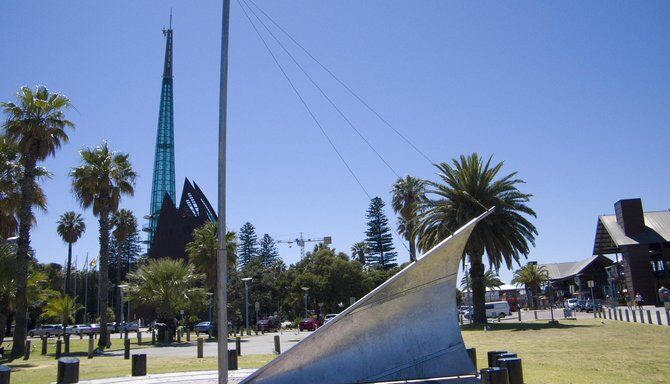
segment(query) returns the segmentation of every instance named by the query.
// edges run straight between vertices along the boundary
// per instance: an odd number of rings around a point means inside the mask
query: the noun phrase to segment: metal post
[[[220,76],[219,113],[219,145],[218,174],[218,241],[217,264],[217,291],[218,311],[217,316],[219,329],[218,346],[218,384],[228,384],[228,357],[227,338],[222,330],[227,326],[227,284],[228,276],[226,246],[226,137],[228,58],[229,21],[230,9],[230,0],[223,0],[222,17],[221,55]]]
[[[250,335],[249,319],[248,308],[248,285],[246,280],[245,282],[245,321],[246,335]]]
[[[280,354],[281,354],[280,337],[279,335],[275,335],[274,338],[274,347],[275,353]]]

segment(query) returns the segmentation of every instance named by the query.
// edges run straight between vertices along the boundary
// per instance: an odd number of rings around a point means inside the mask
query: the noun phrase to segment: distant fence
[[[670,311],[663,308],[645,308],[639,309],[628,307],[616,307],[612,308],[602,308],[598,311],[594,311],[594,317],[596,318],[645,324],[668,326],[670,325]]]

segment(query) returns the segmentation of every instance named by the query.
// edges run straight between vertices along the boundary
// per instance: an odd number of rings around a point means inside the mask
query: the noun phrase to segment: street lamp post
[[[212,298],[214,294],[211,292],[207,292],[209,309],[209,321],[211,325],[212,319]]]
[[[302,287],[301,289],[305,292],[304,296],[305,308],[305,316],[306,318],[309,317],[308,310],[308,295],[309,287]]]
[[[120,322],[123,323],[124,323],[124,313],[123,309],[124,293],[124,289],[129,286],[126,284],[117,285],[117,286],[119,290],[120,300],[120,307],[121,305],[120,312]]]
[[[240,279],[244,282],[245,291],[244,292],[245,299],[244,297],[245,309],[245,320],[246,332],[248,336],[250,333],[249,321],[248,306],[248,282],[252,280],[252,278],[249,277]]]

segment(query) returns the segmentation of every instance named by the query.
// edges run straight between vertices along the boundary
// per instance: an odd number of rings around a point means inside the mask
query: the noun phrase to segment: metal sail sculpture
[[[476,371],[466,351],[458,324],[456,301],[456,282],[459,265],[468,239],[475,225],[494,210],[491,208],[461,228],[451,236],[426,253],[421,259],[407,267],[348,308],[302,341],[245,379],[242,384],[286,384],[319,383],[338,384],[382,382],[405,380],[452,377],[449,383],[474,383]]]

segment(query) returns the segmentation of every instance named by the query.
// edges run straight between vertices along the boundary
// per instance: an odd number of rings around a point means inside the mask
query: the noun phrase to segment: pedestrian
[[[638,309],[642,309],[642,305],[643,301],[642,295],[638,292],[635,296],[635,301]]]

